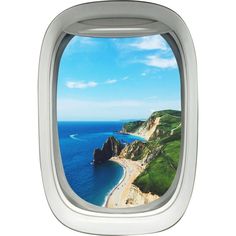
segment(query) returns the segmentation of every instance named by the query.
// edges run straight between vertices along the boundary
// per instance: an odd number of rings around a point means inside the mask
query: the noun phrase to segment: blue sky
[[[58,79],[57,98],[57,112],[58,120],[68,120],[73,121],[77,120],[98,121],[113,120],[136,119],[146,119],[153,111],[165,109],[181,109],[179,72],[175,58],[172,51],[166,41],[160,35],[152,36],[130,38],[94,38],[74,36],[65,49],[60,62]]]

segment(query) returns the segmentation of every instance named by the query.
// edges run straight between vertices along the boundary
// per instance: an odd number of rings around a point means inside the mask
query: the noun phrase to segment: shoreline
[[[109,207],[109,202],[111,197],[119,186],[120,186],[125,179],[126,175],[127,175],[127,171],[125,167],[125,166],[118,162],[114,160],[114,157],[113,157],[109,160],[116,163],[122,167],[124,171],[124,173],[118,184],[114,187],[106,197],[106,200],[103,206],[110,208]]]
[[[124,169],[124,174],[119,182],[110,192],[106,197],[103,206],[110,208],[122,208],[133,207],[143,205],[151,202],[158,199],[160,196],[150,193],[145,193],[141,191],[138,187],[133,184],[134,180],[144,171],[146,166],[140,161],[134,161],[130,159],[122,158],[117,156],[110,158],[110,161],[116,162],[118,164]],[[146,141],[149,141],[143,136],[135,133],[125,132],[119,132],[122,134],[135,136],[141,138]]]
[[[103,205],[102,203],[102,207],[107,207],[107,203],[110,196],[122,182],[124,179],[126,174],[126,170],[124,166],[116,162],[118,164],[123,168],[123,174],[121,178],[118,183],[114,186],[106,196]],[[110,161],[112,161],[111,159],[113,158],[111,158]]]
[[[109,200],[122,183],[125,179],[127,174],[127,166],[126,166],[119,160],[123,160],[121,158],[117,157],[113,157],[108,160],[114,162],[121,166],[123,169],[123,174],[120,180],[119,181],[111,190],[106,196],[102,205],[102,207],[105,207],[112,208],[114,207],[110,207],[109,204],[110,200]],[[144,136],[136,134],[137,133],[126,132],[118,131],[117,133],[125,135],[130,135],[135,136],[144,140],[144,141],[148,141]],[[141,170],[140,172],[136,177],[142,172]],[[126,190],[130,190],[130,188]],[[126,158],[125,160],[127,160]]]
[[[143,136],[135,133],[127,132],[121,132],[123,131],[119,132],[120,134],[129,135],[135,136],[143,139],[146,141],[149,141]]]
[[[113,157],[109,160],[116,163],[120,165],[123,169],[124,170],[123,175],[119,182],[118,183],[109,193],[105,198],[105,200],[103,206],[108,207],[109,207],[108,205],[109,199],[112,195],[113,193],[114,195],[115,190],[119,187],[124,180],[126,176],[126,171],[127,173],[125,166],[117,162],[113,159],[115,157]]]
[[[110,193],[107,197],[107,200],[105,206],[109,208],[123,208],[127,207],[126,202],[129,196],[130,190],[133,184],[132,185],[133,182],[136,178],[144,169],[139,162],[117,157],[112,157],[110,160],[117,163],[123,167],[124,169],[124,176],[120,182]]]

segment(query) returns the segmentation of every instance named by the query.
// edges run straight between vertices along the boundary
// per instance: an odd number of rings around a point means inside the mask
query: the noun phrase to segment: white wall
[[[37,70],[40,48],[44,33],[48,25],[57,14],[66,8],[84,1],[74,0],[43,0],[37,1],[27,0],[15,1],[0,1],[0,35],[0,109],[1,113],[0,132],[1,143],[0,148],[0,179],[1,183],[0,204],[0,235],[7,235],[68,235],[80,235],[58,222],[49,209],[44,195],[40,172],[38,149],[37,124]],[[194,40],[198,59],[200,109],[199,150],[196,182],[193,195],[188,210],[180,222],[170,229],[162,233],[163,236],[176,235],[189,235],[194,236],[203,235],[236,235],[235,223],[236,177],[236,156],[235,152],[236,142],[235,112],[236,90],[236,57],[236,14],[235,1],[231,0],[220,1],[208,0],[191,1],[187,0],[162,0],[155,1],[174,10],[180,14],[189,27]]]

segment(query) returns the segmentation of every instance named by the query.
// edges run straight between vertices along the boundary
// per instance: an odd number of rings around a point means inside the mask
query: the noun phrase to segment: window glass
[[[65,176],[71,188],[79,197],[92,204],[110,208],[120,208],[133,207],[149,203],[162,197],[171,185],[175,176],[179,161],[181,140],[181,87],[179,70],[176,59],[172,50],[165,39],[160,35],[125,38],[98,38],[74,36],[67,45],[60,60],[57,89],[57,118],[60,150]]]

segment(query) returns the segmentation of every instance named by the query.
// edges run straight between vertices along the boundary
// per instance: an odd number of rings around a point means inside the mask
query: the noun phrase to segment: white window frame
[[[45,35],[42,46],[39,65],[39,77],[38,84],[40,159],[43,182],[46,195],[50,208],[59,221],[70,228],[81,232],[106,235],[141,234],[157,232],[168,228],[175,224],[183,215],[189,203],[194,183],[197,155],[198,100],[197,95],[197,70],[195,50],[189,30],[181,18],[173,11],[165,7],[153,3],[129,1],[107,1],[83,4],[67,9],[56,17],[49,26]],[[58,141],[56,111],[57,74],[60,57],[71,37],[69,34],[74,35],[113,37],[138,36],[156,34],[163,34],[173,50],[178,62],[181,74],[182,132],[181,159],[173,185],[161,199],[149,204],[138,207],[123,209],[111,209],[95,206],[86,202],[74,194],[66,180],[61,160]],[[115,25],[118,18],[133,19],[147,19],[147,23],[140,26],[128,20],[129,25]],[[115,23],[111,26],[106,26],[106,18],[111,22],[112,17]],[[83,24],[89,22],[92,24]]]

